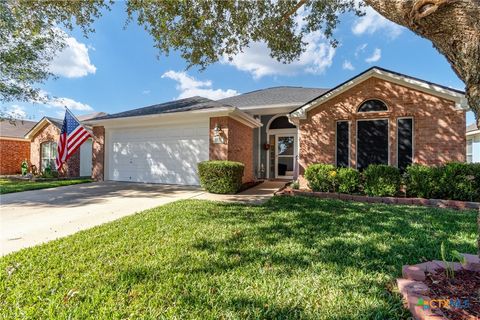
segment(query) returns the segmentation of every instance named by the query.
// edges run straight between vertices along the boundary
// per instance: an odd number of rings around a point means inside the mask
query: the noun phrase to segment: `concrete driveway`
[[[0,199],[0,256],[15,251],[75,233],[80,230],[86,229],[147,209],[177,200],[195,197],[203,193],[200,188],[168,185],[146,184],[114,182],[103,182],[76,185],[2,195]]]

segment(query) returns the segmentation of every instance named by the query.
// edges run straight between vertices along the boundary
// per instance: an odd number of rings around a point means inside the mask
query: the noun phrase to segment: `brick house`
[[[5,120],[0,122],[0,175],[9,175],[21,173],[21,163],[25,160],[29,161],[30,157],[30,142],[23,136],[37,123],[33,121],[19,120],[11,121]]]
[[[93,175],[94,179],[194,185],[199,183],[196,168],[198,162],[211,159],[240,161],[245,164],[244,182],[259,179],[301,179],[305,168],[312,163],[328,163],[362,169],[372,163],[381,163],[403,168],[413,163],[432,165],[453,161],[465,161],[466,140],[465,135],[465,114],[467,107],[464,92],[380,68],[373,67],[331,89],[291,87],[278,87],[263,89],[216,101],[200,97],[194,97],[127,111],[86,121],[93,127]]]
[[[34,171],[41,173],[48,167],[55,171],[55,160],[57,152],[57,144],[63,123],[63,120],[50,117],[43,117],[40,121],[25,134],[25,139],[29,142],[30,148],[30,162]],[[68,159],[64,167],[66,176],[70,177],[91,176],[92,160],[92,139],[89,139]],[[107,115],[101,111],[96,113],[76,117],[82,122],[86,120],[100,116]]]

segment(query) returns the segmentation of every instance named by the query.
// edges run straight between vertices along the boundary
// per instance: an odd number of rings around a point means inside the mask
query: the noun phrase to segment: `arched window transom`
[[[279,129],[296,128],[296,126],[292,124],[291,124],[286,116],[282,116],[275,118],[270,124],[269,129]]]
[[[373,112],[388,111],[388,109],[386,105],[383,101],[375,99],[371,99],[362,103],[358,109],[358,112]]]

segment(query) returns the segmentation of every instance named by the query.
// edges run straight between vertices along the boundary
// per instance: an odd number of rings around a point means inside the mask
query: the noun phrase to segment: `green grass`
[[[2,194],[18,192],[41,189],[58,187],[82,183],[92,182],[92,180],[88,178],[82,179],[57,180],[47,181],[28,181],[18,180],[0,179],[0,194]]]
[[[0,258],[0,317],[7,319],[24,318],[49,319],[161,319],[165,318],[186,319],[405,319],[409,316],[394,288],[395,278],[400,276],[402,265],[440,258],[440,243],[444,242],[449,250],[476,253],[476,213],[417,207],[376,205],[297,197],[275,197],[263,206],[253,206],[189,200],[177,202],[150,210],[55,241]]]

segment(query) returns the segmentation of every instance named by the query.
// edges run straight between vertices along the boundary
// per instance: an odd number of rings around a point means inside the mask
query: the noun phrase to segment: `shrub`
[[[474,163],[467,163],[451,162],[442,167],[440,179],[438,180],[440,192],[439,197],[446,199],[469,201],[480,201],[480,164]]]
[[[365,181],[364,184],[364,190],[367,195],[372,196],[394,196],[400,191],[401,175],[399,169],[395,167],[384,165],[369,165],[363,173]]]
[[[338,192],[345,193],[353,193],[358,190],[358,187],[360,183],[360,173],[356,170],[352,168],[337,168],[337,174]]]
[[[209,192],[220,194],[233,194],[239,191],[242,185],[242,178],[244,170],[244,166],[241,162],[225,161],[205,161],[198,164],[198,170],[201,186]]]
[[[335,191],[336,179],[337,174],[336,169],[333,165],[327,164],[311,164],[305,171],[305,178],[308,182],[309,187],[314,191],[319,191],[324,192]]]
[[[405,183],[407,195],[412,197],[433,198],[438,197],[439,193],[439,181],[441,174],[441,168],[437,167],[432,167],[421,165],[415,164],[407,167],[405,174]]]

